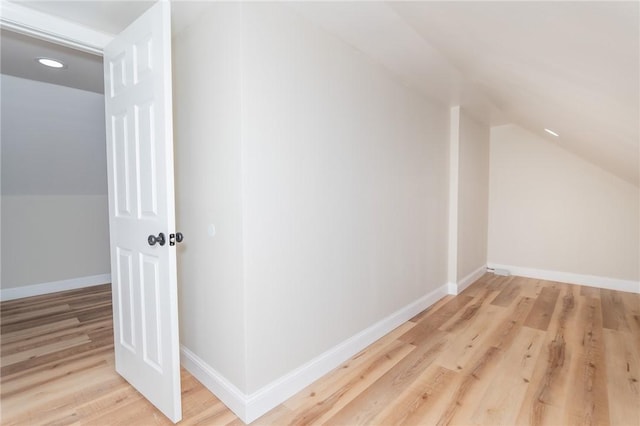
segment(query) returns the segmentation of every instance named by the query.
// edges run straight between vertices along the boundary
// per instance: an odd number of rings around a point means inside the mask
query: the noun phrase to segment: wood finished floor
[[[499,277],[487,274],[457,297],[448,296],[352,358],[342,366],[257,420],[254,424],[405,425],[542,425],[640,425],[640,295],[515,277]],[[114,372],[110,287],[97,287],[1,303],[0,399],[1,425],[82,424],[106,425],[111,424],[136,425],[171,424],[161,414]],[[182,373],[183,424],[242,425],[241,421],[184,369]]]

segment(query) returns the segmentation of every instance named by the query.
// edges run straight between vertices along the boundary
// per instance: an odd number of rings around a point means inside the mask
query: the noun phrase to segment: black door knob
[[[149,235],[148,240],[149,245],[153,246],[157,243],[161,246],[165,245],[166,239],[165,241],[165,236],[163,233],[159,233],[157,237],[153,235]]]
[[[181,242],[183,241],[183,237],[184,238],[182,233],[181,232],[177,232],[176,235],[176,242],[180,243]]]

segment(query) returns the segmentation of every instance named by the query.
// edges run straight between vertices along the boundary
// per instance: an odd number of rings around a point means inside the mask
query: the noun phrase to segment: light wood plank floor
[[[448,296],[352,358],[348,362],[256,421],[255,424],[430,425],[520,425],[640,425],[640,295],[515,277],[499,277],[487,274],[457,297]],[[1,317],[1,421],[2,425],[79,424],[113,424],[134,425],[171,424],[114,371],[110,291],[108,285],[0,303]],[[182,370],[183,424],[241,425],[241,421],[187,372]]]

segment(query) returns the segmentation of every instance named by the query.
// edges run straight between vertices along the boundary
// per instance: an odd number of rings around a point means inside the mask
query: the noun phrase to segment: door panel
[[[113,292],[118,294],[118,319],[113,321],[118,323],[120,338],[120,344],[133,353],[135,353],[135,328],[136,330],[135,318],[133,314],[135,305],[134,300],[134,291],[132,287],[133,275],[133,264],[132,260],[133,252],[117,247],[117,281],[113,283],[118,287]]]
[[[105,92],[110,213],[114,323],[114,342],[116,370],[175,423],[181,419],[178,320],[175,247],[168,244],[169,234],[175,232],[170,54],[170,20],[169,1],[157,3],[111,42],[104,50]],[[150,244],[147,237],[165,234],[165,244]]]

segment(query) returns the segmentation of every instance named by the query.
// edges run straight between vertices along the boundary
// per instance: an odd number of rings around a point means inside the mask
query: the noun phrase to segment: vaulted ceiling
[[[640,10],[638,2],[474,2],[316,2],[285,3],[307,19],[345,41],[393,73],[406,84],[445,105],[463,105],[477,117],[491,125],[513,123],[543,136],[587,160],[636,185],[640,183]],[[148,6],[149,2],[88,2],[26,1],[19,4],[109,33],[117,33]],[[207,3],[175,1],[173,5],[174,31],[199,14]],[[560,136],[554,137],[545,133],[544,128],[555,130]]]
[[[301,3],[293,5],[299,12],[365,53],[400,76],[409,84],[450,105],[461,104],[492,125],[514,123],[546,138],[589,161],[636,185],[640,178],[640,15],[638,2],[450,2],[324,3]],[[545,127],[555,131],[559,137],[546,134]]]

